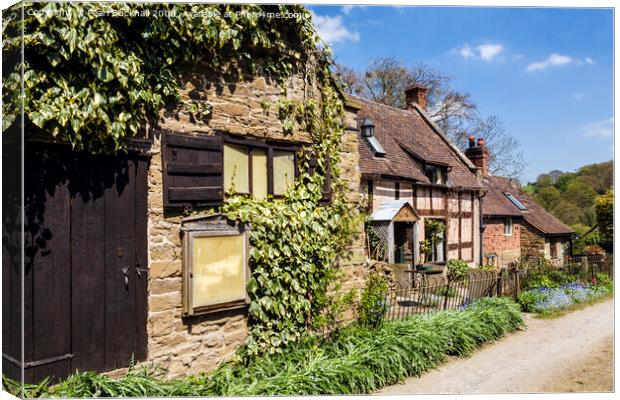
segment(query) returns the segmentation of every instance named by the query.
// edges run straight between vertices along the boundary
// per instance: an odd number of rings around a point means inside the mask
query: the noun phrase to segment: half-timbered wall
[[[479,265],[480,235],[479,231],[480,205],[478,195],[472,191],[463,191],[460,195],[454,191],[448,191],[446,188],[414,185],[412,182],[387,179],[368,180],[363,179],[359,191],[365,195],[372,194],[372,210],[377,209],[383,201],[398,199],[406,200],[411,204],[422,219],[421,223],[416,224],[418,242],[424,240],[424,218],[441,218],[446,224],[447,240],[446,245],[447,259],[462,259],[474,265]],[[372,190],[368,189],[368,184],[372,184]]]

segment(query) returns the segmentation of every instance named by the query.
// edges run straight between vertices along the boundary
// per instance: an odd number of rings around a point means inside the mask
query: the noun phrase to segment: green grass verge
[[[418,376],[444,361],[448,355],[467,356],[479,346],[524,326],[519,305],[507,298],[485,298],[462,310],[454,310],[387,323],[377,329],[367,329],[356,326],[346,328],[329,338],[311,338],[286,350],[282,355],[255,357],[249,364],[231,363],[224,364],[211,374],[204,374],[179,380],[167,380],[159,378],[152,371],[145,368],[132,368],[125,377],[113,379],[100,374],[86,372],[73,375],[53,388],[43,385],[36,387],[36,393],[25,393],[30,397],[44,396],[50,397],[139,396],[225,396],[280,395],[360,394],[369,393],[412,376]]]

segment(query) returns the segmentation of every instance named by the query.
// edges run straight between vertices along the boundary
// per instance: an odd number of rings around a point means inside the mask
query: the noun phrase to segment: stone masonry
[[[168,369],[168,377],[174,377],[212,370],[221,362],[231,357],[247,336],[247,309],[224,311],[182,319],[182,249],[180,227],[183,216],[181,212],[164,210],[163,205],[161,138],[155,135],[151,152],[152,156],[148,176],[149,298],[148,323],[148,361]],[[189,134],[208,135],[218,131],[238,135],[249,135],[257,138],[284,139],[310,143],[309,135],[302,133],[283,135],[282,124],[278,117],[278,100],[284,96],[279,85],[262,77],[238,83],[212,82],[201,74],[188,74],[185,78],[185,87],[180,91],[182,101],[196,100],[205,101],[213,106],[212,117],[206,122],[197,122],[181,110],[161,112],[160,127]],[[355,119],[356,106],[348,105],[340,166],[342,177],[347,183],[349,200],[355,204],[359,199],[358,135]],[[360,256],[363,252],[363,241],[358,237],[352,245],[353,257],[341,264],[347,280],[345,287],[359,286],[363,283],[364,270]],[[293,77],[287,83],[287,99],[301,99],[314,93],[299,77]]]
[[[521,257],[545,257],[545,239],[536,228],[532,227],[529,223],[523,223],[521,230],[520,240],[521,246]]]

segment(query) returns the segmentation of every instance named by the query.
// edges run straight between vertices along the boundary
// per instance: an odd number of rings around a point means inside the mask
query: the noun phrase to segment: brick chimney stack
[[[408,107],[412,106],[415,102],[422,110],[426,111],[427,105],[427,95],[428,89],[425,87],[417,84],[412,86],[405,90],[406,102]]]
[[[483,176],[488,176],[488,163],[490,156],[490,152],[486,146],[483,138],[478,138],[477,142],[476,144],[474,136],[469,136],[469,147],[465,150],[465,154],[472,162],[481,172]]]

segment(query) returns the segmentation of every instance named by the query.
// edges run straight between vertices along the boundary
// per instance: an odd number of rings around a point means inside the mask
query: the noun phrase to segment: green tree
[[[537,202],[543,206],[548,211],[554,208],[562,199],[561,194],[558,189],[553,186],[546,186],[538,190],[535,198]]]
[[[597,192],[590,186],[580,181],[577,181],[569,184],[564,193],[564,199],[584,209],[590,208],[593,206],[595,197],[597,196]]]
[[[596,219],[602,247],[608,252],[613,252],[613,208],[614,204],[612,191],[608,190],[605,194],[597,197],[595,201]]]
[[[551,213],[566,224],[571,225],[576,224],[582,221],[584,215],[583,210],[574,204],[565,200],[561,199],[555,206],[550,209]]]

